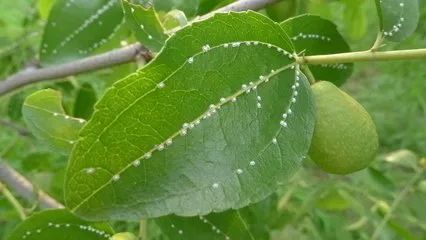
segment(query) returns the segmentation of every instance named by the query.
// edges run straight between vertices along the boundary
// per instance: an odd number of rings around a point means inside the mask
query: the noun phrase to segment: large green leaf
[[[35,214],[27,219],[16,228],[6,240],[45,240],[49,239],[60,240],[80,239],[89,240],[109,240],[113,233],[113,231],[108,224],[90,223],[79,218],[68,212],[68,210],[63,209],[48,210]]]
[[[145,8],[141,5],[137,5],[129,3],[128,1],[124,0],[123,3],[124,12],[126,20],[129,25],[133,30],[137,39],[145,46],[152,50],[157,52],[162,48],[167,37],[155,11],[152,7]]]
[[[45,142],[51,149],[64,154],[68,154],[78,138],[78,132],[84,124],[86,120],[71,117],[66,114],[62,106],[62,95],[57,91],[50,89],[44,89],[36,92],[26,98],[22,108],[24,119],[30,131],[39,139]]]
[[[329,54],[345,52],[350,52],[350,48],[344,39],[338,31],[336,25],[330,21],[314,15],[304,15],[289,19],[281,23],[282,28],[287,32],[294,42],[296,50],[306,55],[314,55]],[[330,81],[337,85],[343,84],[353,71],[353,64],[324,64],[320,65],[313,65],[309,67],[317,80],[325,80]]]
[[[121,26],[124,19],[119,0],[93,0],[89,1],[83,0],[57,0],[54,5],[45,28],[42,42],[40,50],[40,58],[44,64],[49,64],[58,63],[80,58],[89,55],[95,50],[107,42]]]
[[[385,38],[392,41],[401,41],[408,37],[416,30],[419,20],[419,5],[418,0],[376,0],[376,4],[378,12],[380,24],[381,31],[383,31]]]
[[[278,184],[285,181],[300,165],[309,148],[314,124],[313,102],[308,81],[295,64],[292,55],[293,49],[289,38],[278,24],[255,12],[217,14],[208,20],[197,22],[181,30],[168,40],[166,46],[152,62],[140,71],[114,84],[95,107],[95,114],[80,134],[80,140],[72,152],[66,177],[65,194],[67,205],[76,213],[90,219],[132,219],[161,216],[173,213],[186,216],[203,215],[213,211],[222,211],[232,208],[240,208],[263,199],[276,190]]]

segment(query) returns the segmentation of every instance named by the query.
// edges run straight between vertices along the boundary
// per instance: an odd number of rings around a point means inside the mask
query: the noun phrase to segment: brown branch
[[[0,181],[6,184],[15,193],[19,196],[25,199],[30,200],[34,199],[35,196],[38,196],[38,200],[41,208],[45,209],[48,208],[64,208],[64,206],[60,203],[51,197],[46,193],[40,190],[35,193],[36,189],[32,183],[23,176],[2,160],[0,158]]]
[[[15,74],[0,82],[0,96],[27,85],[44,81],[57,79],[105,68],[133,61],[138,56],[142,55],[148,62],[150,59],[149,51],[140,44],[136,43],[120,49],[113,50],[109,52],[63,64],[38,69],[24,70]],[[279,1],[277,0],[241,0],[230,4],[213,12],[213,13],[220,12],[252,10],[261,9],[267,5]],[[205,17],[210,15],[209,13]]]

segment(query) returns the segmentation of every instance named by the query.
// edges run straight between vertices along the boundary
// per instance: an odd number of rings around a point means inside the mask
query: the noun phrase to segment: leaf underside
[[[83,119],[75,118],[68,116],[62,106],[62,95],[57,91],[50,89],[47,89],[38,91],[27,97],[23,105],[22,110],[24,119],[30,131],[39,139],[47,144],[54,151],[64,154],[69,154],[74,144],[78,139],[78,133],[86,121]]]
[[[58,209],[54,210],[48,210],[35,214],[27,219],[17,227],[7,239],[8,240],[44,240],[48,239],[61,240],[77,239],[92,240],[109,240],[113,233],[113,231],[110,226],[106,224],[92,223],[86,222],[71,214],[68,210],[62,209]]]
[[[57,0],[49,16],[48,22],[45,27],[42,42],[40,49],[40,56],[42,63],[47,65],[56,63],[60,63],[69,61],[87,56],[95,50],[106,43],[123,24],[123,14],[119,0],[93,0],[89,1],[83,0]]]
[[[80,134],[81,138],[71,154],[65,185],[65,196],[68,207],[76,213],[89,219],[136,219],[174,214],[185,216],[204,215],[213,211],[218,212],[233,208],[240,208],[263,199],[276,190],[277,184],[286,180],[300,165],[308,150],[313,131],[314,121],[313,103],[309,83],[292,59],[293,48],[290,40],[280,26],[262,15],[252,12],[217,14],[207,20],[198,22],[181,30],[168,40],[165,47],[151,63],[138,72],[116,83],[96,106],[95,114]]]
[[[376,5],[379,17],[381,31],[382,31],[385,38],[391,41],[399,42],[405,39],[413,33],[416,29],[420,19],[419,6],[418,0],[376,0]]]
[[[281,23],[281,25],[286,32],[293,40],[297,52],[303,52],[302,55],[316,55],[340,53],[345,52],[350,52],[350,47],[342,36],[338,31],[336,25],[330,21],[314,15],[303,15],[297,17],[291,18]],[[332,82],[336,85],[340,86],[349,78],[353,71],[353,64],[323,64],[321,65],[313,65],[309,67],[317,80],[324,80]]]

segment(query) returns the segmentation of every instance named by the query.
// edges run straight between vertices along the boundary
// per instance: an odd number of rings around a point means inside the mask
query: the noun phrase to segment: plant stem
[[[0,191],[15,209],[21,219],[21,220],[25,220],[26,218],[25,210],[19,202],[13,195],[6,187],[1,181],[0,183]]]
[[[302,72],[305,74],[309,81],[311,85],[315,84],[316,80],[313,74],[310,70],[308,66],[306,65],[301,65]]]
[[[380,31],[379,32],[375,41],[375,42],[370,50],[371,52],[375,52],[376,51],[381,47],[383,40],[383,33],[384,32]]]
[[[344,53],[326,55],[304,56],[296,57],[296,62],[300,64],[311,64],[315,65],[322,64],[335,64],[342,63],[361,62],[382,61],[403,60],[426,59],[426,49],[415,49],[411,50],[401,50],[381,52],[367,51]]]
[[[386,224],[390,219],[391,218],[393,213],[396,209],[405,196],[407,195],[409,191],[413,186],[422,176],[425,170],[421,169],[409,180],[404,188],[398,195],[393,202],[390,209],[383,218],[382,220],[375,230],[371,238],[371,240],[375,240],[379,237],[383,230]]]
[[[40,203],[40,207],[44,209],[49,208],[64,208],[64,206],[56,200],[54,199],[44,192],[40,190],[36,190],[32,183],[3,161],[4,160],[0,159],[0,180],[6,184],[10,188],[18,195],[25,199],[29,200],[34,199],[35,192],[39,202]]]
[[[143,240],[147,240],[148,239],[147,228],[147,220],[143,219],[144,220],[140,220],[139,227],[139,239]]]

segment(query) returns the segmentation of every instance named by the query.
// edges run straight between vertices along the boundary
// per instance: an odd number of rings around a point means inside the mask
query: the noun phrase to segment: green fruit
[[[133,233],[127,232],[121,232],[123,233],[118,233],[113,236],[112,239],[113,240],[137,240],[137,238]]]
[[[316,123],[309,155],[314,162],[322,169],[327,172],[335,174],[348,174],[366,168],[375,157],[378,147],[378,137],[375,126],[370,116],[364,108],[354,99],[331,83],[322,80],[311,87],[315,98],[316,106]]]

